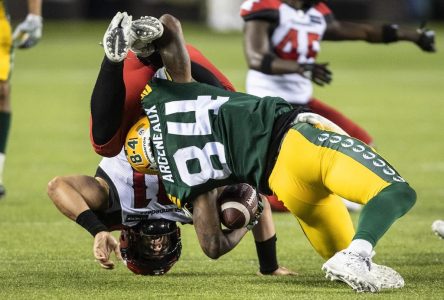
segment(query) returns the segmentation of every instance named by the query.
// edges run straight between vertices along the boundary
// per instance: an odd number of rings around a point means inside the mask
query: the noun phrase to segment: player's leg
[[[403,180],[386,161],[381,158],[369,147],[357,140],[330,132],[319,130],[309,125],[300,123],[291,129],[284,140],[272,177],[278,167],[280,172],[288,172],[290,177],[302,179],[308,190],[318,188],[316,182],[321,183],[326,189],[343,197],[362,204],[368,203],[361,216],[357,232],[353,240],[345,251],[338,252],[322,267],[330,278],[344,281],[357,291],[377,291],[383,285],[375,273],[370,273],[371,260],[370,255],[373,247],[393,222],[411,208],[415,200],[415,192],[404,182],[397,182]],[[288,151],[287,160],[291,160],[292,153],[304,158],[294,166],[285,161],[282,165],[278,165],[284,152]],[[298,167],[305,170],[303,174],[295,172],[292,176],[290,167]],[[287,207],[291,206],[295,201],[290,199],[291,195],[283,196],[291,200],[283,199]],[[310,167],[307,163],[320,167],[319,173],[310,172]],[[397,287],[397,282],[390,286]]]
[[[312,111],[325,117],[335,123],[347,132],[351,136],[360,140],[369,145],[373,145],[373,139],[370,134],[357,124],[338,111],[332,107],[326,104],[315,98],[311,98],[308,105]]]
[[[12,44],[11,29],[9,23],[6,18],[0,16],[0,198],[5,195],[5,190],[3,184],[3,175],[7,142],[11,120],[10,97],[10,90],[9,79],[12,63]]]
[[[291,130],[287,134],[269,180],[270,187],[293,215],[297,218],[305,234],[314,248],[323,258],[328,259],[337,252],[348,246],[354,234],[353,226],[349,213],[338,196],[332,195],[330,191],[324,187],[320,181],[320,169],[318,148],[311,143],[304,140],[302,136],[295,131]]]
[[[108,184],[101,178],[82,175],[75,176],[70,176],[56,177],[49,182],[47,191],[48,195],[58,209],[66,216],[75,222],[77,218],[82,212],[89,210],[105,210],[108,206]]]

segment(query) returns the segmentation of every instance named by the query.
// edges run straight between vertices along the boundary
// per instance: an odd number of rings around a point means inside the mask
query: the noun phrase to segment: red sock
[[[335,123],[347,132],[351,136],[360,140],[369,145],[373,145],[373,138],[362,128],[344,115],[338,111],[317,99],[311,98],[308,105],[313,112],[323,116]]]

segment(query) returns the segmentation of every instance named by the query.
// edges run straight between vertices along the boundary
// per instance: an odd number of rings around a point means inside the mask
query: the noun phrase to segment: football
[[[245,183],[227,186],[223,191],[219,197],[220,213],[221,223],[229,229],[238,229],[247,226],[250,221],[255,215],[258,208],[258,203],[257,194],[254,188]]]

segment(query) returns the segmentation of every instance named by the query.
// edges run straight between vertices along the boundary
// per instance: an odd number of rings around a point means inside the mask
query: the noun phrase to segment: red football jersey
[[[122,115],[121,127],[116,131],[113,137],[105,144],[99,145],[94,142],[92,134],[92,122],[90,122],[90,140],[95,152],[102,156],[109,157],[117,155],[121,150],[125,141],[126,135],[131,126],[135,123],[142,114],[142,108],[140,104],[141,95],[148,81],[152,78],[156,71],[154,67],[145,65],[130,51],[124,62],[123,76],[125,84],[126,92],[124,109]],[[187,45],[187,49],[189,53],[192,62],[201,66],[213,74],[224,88],[228,90],[235,91],[234,87],[228,79],[199,51],[191,45]]]

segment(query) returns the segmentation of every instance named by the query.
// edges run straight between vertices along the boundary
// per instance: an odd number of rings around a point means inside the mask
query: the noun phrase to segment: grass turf
[[[72,174],[94,174],[99,158],[93,152],[89,143],[89,98],[104,53],[98,45],[107,23],[48,23],[41,44],[32,50],[17,51],[15,71],[13,75],[13,121],[6,164],[5,180],[7,195],[0,203],[0,299],[76,299],[159,298],[248,299],[331,298],[352,299],[370,295],[357,295],[344,285],[327,281],[320,269],[322,262],[306,240],[297,223],[289,214],[274,214],[278,237],[278,253],[280,264],[298,271],[299,277],[256,277],[257,264],[253,239],[249,235],[233,251],[216,261],[206,258],[200,249],[192,227],[183,225],[183,251],[181,259],[165,277],[136,277],[122,265],[111,271],[101,270],[92,257],[92,239],[87,232],[60,214],[46,196],[46,184],[53,176]],[[400,290],[383,292],[371,298],[418,299],[444,299],[444,242],[431,233],[430,226],[433,220],[444,217],[444,186],[442,180],[444,172],[444,158],[442,152],[444,134],[440,128],[443,115],[444,56],[443,27],[436,23],[439,53],[433,55],[423,53],[415,46],[404,42],[393,45],[370,45],[361,42],[347,43],[324,43],[319,61],[329,61],[334,74],[332,86],[315,89],[315,96],[336,107],[367,129],[374,137],[379,150],[418,191],[418,201],[413,210],[395,224],[379,243],[375,261],[395,268],[405,277],[406,287]],[[233,82],[239,90],[243,90],[246,67],[243,56],[241,35],[237,33],[216,34],[195,25],[185,24],[186,39],[203,51]]]

